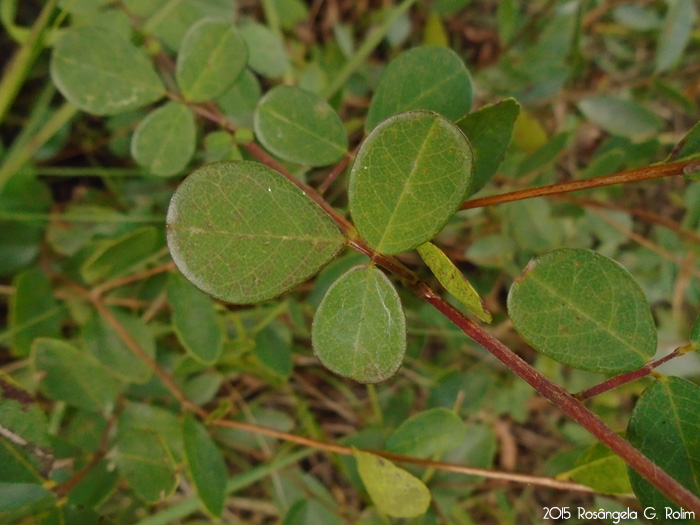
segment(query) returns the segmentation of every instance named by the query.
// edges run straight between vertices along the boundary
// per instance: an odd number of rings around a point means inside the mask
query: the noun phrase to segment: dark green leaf
[[[256,334],[254,352],[261,364],[280,376],[287,377],[291,374],[293,367],[291,344],[291,335],[282,331],[279,326],[272,323]]]
[[[700,122],[697,122],[680,141],[676,146],[667,160],[669,161],[681,161],[700,157]]]
[[[468,141],[457,127],[445,118],[427,111],[416,111],[393,116],[376,127],[365,140],[358,152],[350,174],[349,203],[354,222],[361,236],[379,253],[394,254],[411,250],[431,239],[457,211],[471,185],[473,170],[473,155]]]
[[[99,115],[109,115],[127,111],[155,102],[165,94],[165,88],[146,55],[128,41],[102,28],[92,27],[81,27],[67,30],[54,46],[51,64],[51,76],[59,91],[70,101],[84,111]]]
[[[347,153],[348,140],[343,124],[333,108],[316,94],[291,86],[278,86],[267,93],[260,101],[255,112],[254,123],[256,136],[267,149],[279,157],[288,161],[311,166],[323,166],[339,161]]]
[[[164,176],[175,175],[186,167],[194,153],[196,144],[196,131],[194,115],[190,109],[184,105],[177,102],[169,102],[149,114],[137,127],[132,137],[131,146],[131,153],[137,163],[143,166],[153,175]]]
[[[169,247],[174,260],[181,272],[200,289],[220,299],[235,303],[254,303],[275,297],[313,275],[337,253],[344,244],[344,236],[338,227],[315,202],[280,174],[261,164],[245,161],[214,163],[196,171],[181,184],[171,201],[167,219]]]
[[[190,28],[183,41],[177,57],[176,78],[183,95],[192,102],[203,102],[217,97],[232,85],[246,65],[248,52],[245,42],[230,22],[214,19],[202,19]]]
[[[100,363],[87,353],[81,352],[69,344],[58,340],[50,339],[39,339],[33,344],[35,370],[44,374],[40,383],[43,390],[48,397],[91,411],[101,411],[106,409],[113,403],[114,399],[121,389],[121,383],[108,372]]]
[[[203,425],[196,420],[192,414],[187,414],[184,418],[182,426],[182,433],[185,453],[191,476],[200,499],[209,513],[215,516],[220,516],[223,510],[225,495],[225,487],[227,480],[227,470],[226,465],[220,453]]]
[[[417,414],[404,421],[389,437],[385,444],[386,449],[392,452],[415,457],[430,458],[458,446],[465,438],[466,428],[464,422],[451,411],[445,408],[434,408]]]
[[[396,290],[383,272],[374,267],[359,266],[342,275],[329,289],[316,312],[312,328],[312,342],[315,354],[327,368],[340,375],[365,383],[377,383],[390,378],[400,367],[406,348],[406,324],[403,309]]]
[[[700,432],[698,432],[698,422],[700,415],[700,387],[686,380],[674,377],[658,379],[645,390],[637,402],[628,425],[627,436],[630,443],[692,492],[700,497]],[[679,507],[668,499],[651,484],[630,468],[629,473],[632,487],[642,506],[658,509],[668,508],[678,511]],[[696,520],[674,520],[674,523],[691,523]]]
[[[575,368],[606,373],[618,373],[636,369],[644,365],[657,351],[657,338],[655,324],[644,292],[625,269],[614,261],[592,251],[577,249],[560,249],[533,260],[513,285],[508,296],[508,311],[516,329],[533,348],[552,358]]]
[[[469,194],[475,194],[489,182],[502,162],[512,138],[514,125],[520,111],[520,107],[516,101],[511,98],[492,105],[486,106],[475,112],[467,115],[457,121],[456,125],[462,130],[469,140],[474,152],[475,165],[474,170],[474,178]]]

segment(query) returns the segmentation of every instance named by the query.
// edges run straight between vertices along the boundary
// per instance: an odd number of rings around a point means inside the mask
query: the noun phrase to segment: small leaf
[[[114,330],[96,311],[84,327],[82,334],[88,352],[105,366],[112,374],[125,381],[142,384],[148,382],[152,375],[152,371],[149,366],[133,353]],[[156,346],[155,339],[149,327],[138,316],[121,309],[111,308],[111,311],[130,336],[150,358],[155,359],[156,353]]]
[[[342,122],[331,106],[318,96],[302,89],[290,86],[279,86],[269,91],[259,102],[254,118],[255,134],[265,148],[284,160],[310,166],[324,166],[339,161],[347,153],[348,139]]]
[[[265,77],[270,78],[278,78],[284,75],[289,66],[287,55],[283,42],[277,35],[264,25],[256,23],[247,23],[240,28],[240,34],[246,42],[249,51],[248,62],[248,66],[256,72]]]
[[[660,119],[653,113],[636,102],[611,96],[597,96],[584,99],[578,103],[578,107],[585,117],[609,133],[633,139],[640,139],[647,138],[655,133],[661,125]]]
[[[475,163],[474,172],[474,178],[469,194],[475,194],[489,182],[503,160],[512,138],[514,125],[520,111],[520,107],[514,99],[510,98],[493,105],[486,106],[475,112],[467,115],[457,121],[456,125],[462,130],[469,140],[474,152]]]
[[[691,330],[689,339],[691,343],[696,344],[694,345],[700,346],[700,314],[694,324]]]
[[[596,443],[584,452],[576,462],[574,468],[557,476],[556,478],[570,480],[586,485],[603,494],[628,494],[632,491],[627,470],[627,465],[622,459],[600,443]]]
[[[188,413],[183,419],[182,428],[182,434],[185,453],[191,476],[198,495],[208,512],[217,517],[222,514],[225,497],[225,490],[227,479],[227,470],[225,462],[206,429],[202,424],[198,422],[192,414]]]
[[[217,102],[225,114],[237,128],[253,128],[254,111],[262,94],[262,89],[256,76],[250,70],[246,69],[238,78],[231,88],[217,98]]]
[[[423,43],[427,45],[432,45],[444,47],[449,47],[449,36],[440,16],[438,13],[432,12],[428,14],[425,24],[423,36]]]
[[[129,232],[117,238],[103,241],[99,246],[81,266],[80,271],[83,278],[88,284],[93,284],[99,281],[118,275],[153,253],[158,247],[158,240],[156,228],[151,226],[147,226]]]
[[[336,224],[315,202],[279,173],[259,163],[246,161],[212,163],[196,171],[181,184],[171,201],[167,217],[168,243],[173,259],[184,276],[203,291],[225,301],[242,304],[258,302],[275,297],[312,276],[340,250],[344,243],[344,236]]]
[[[559,249],[531,261],[523,274],[513,284],[508,297],[508,311],[516,329],[531,346],[551,358],[575,368],[605,373],[618,373],[634,370],[644,365],[657,351],[657,337],[655,324],[644,292],[628,272],[616,262],[592,251],[579,249]]]
[[[165,88],[146,55],[127,40],[102,28],[86,26],[66,30],[54,47],[51,62],[51,76],[59,91],[71,102],[84,111],[99,115],[110,115],[131,110],[155,102],[165,94]]]
[[[694,0],[668,0],[669,7],[663,23],[663,27],[658,37],[658,45],[656,53],[656,73],[660,73],[671,69],[679,60],[689,42],[697,13]]]
[[[91,411],[101,411],[106,409],[113,403],[114,399],[121,389],[121,382],[115,378],[96,360],[91,356],[78,350],[70,344],[54,339],[37,339],[34,344],[34,365],[36,370],[44,374],[40,382],[42,389],[47,396],[55,400],[63,401],[71,405]]]
[[[485,305],[474,288],[447,256],[436,246],[429,242],[422,245],[417,248],[419,254],[445,289],[459,300],[459,301],[467,310],[475,315],[484,322],[490,323],[492,319],[491,313],[486,310]]]
[[[270,370],[274,373],[283,377],[287,377],[291,374],[293,367],[291,343],[291,334],[283,332],[278,325],[272,324],[267,326],[258,332],[255,338],[255,342],[254,353],[262,365]]]
[[[627,436],[630,443],[694,494],[700,496],[700,434],[697,423],[700,416],[700,387],[686,380],[674,377],[658,379],[645,389],[634,408],[628,425]],[[635,471],[630,468],[629,473],[632,487],[642,506],[660,509],[672,509],[676,512],[681,509]],[[691,523],[695,520],[678,520],[673,523]]]
[[[700,122],[697,122],[679,142],[674,149],[667,160],[667,162],[687,160],[700,157]]]
[[[345,273],[331,286],[318,307],[312,327],[312,342],[315,354],[324,365],[337,374],[365,383],[377,383],[392,377],[401,365],[406,349],[406,325],[404,313],[396,290],[383,272],[374,267],[358,266]]]
[[[361,236],[378,252],[391,255],[411,250],[433,238],[457,211],[471,185],[473,170],[473,155],[468,141],[457,127],[445,118],[431,112],[415,111],[394,116],[384,121],[371,132],[359,149],[350,174],[349,191],[349,206],[355,224]]]
[[[522,110],[516,118],[513,129],[513,142],[516,147],[528,153],[533,153],[545,146],[548,142],[548,138],[547,134],[539,120],[533,115],[527,111]]]
[[[373,454],[353,449],[353,453],[357,463],[358,471],[368,493],[379,511],[391,517],[400,518],[408,518],[420,516],[428,510],[431,497],[428,489],[423,482],[405,470],[397,467],[388,460]]]
[[[371,130],[383,120],[395,114],[413,110],[427,110],[439,113],[451,120],[456,120],[468,113],[472,105],[472,84],[470,75],[461,58],[453,51],[445,47],[431,46],[422,46],[405,51],[392,60],[383,72],[376,90],[372,98],[365,125],[367,131]]]
[[[15,356],[22,357],[29,355],[33,341],[39,337],[59,337],[61,325],[61,310],[53,295],[49,281],[45,275],[38,269],[31,269],[16,275],[13,281],[15,292],[11,299],[9,329],[12,334],[12,349]]]
[[[161,176],[168,176],[177,174],[185,168],[194,154],[196,143],[196,131],[194,115],[190,109],[184,105],[177,102],[169,102],[152,112],[139,123],[132,137],[131,146],[131,153],[137,163],[147,168],[151,174]]]
[[[395,453],[424,458],[429,458],[459,446],[465,438],[466,430],[464,422],[453,412],[445,408],[434,408],[417,414],[404,421],[389,437],[385,444],[386,449]]]
[[[185,36],[177,57],[176,74],[177,82],[185,98],[193,102],[203,102],[217,97],[229,88],[245,68],[248,52],[245,42],[231,23],[215,19],[202,19],[191,27]]]

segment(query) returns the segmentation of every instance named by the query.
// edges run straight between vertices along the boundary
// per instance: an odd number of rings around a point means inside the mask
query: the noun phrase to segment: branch
[[[697,160],[686,161],[668,164],[661,164],[625,171],[619,173],[581,180],[570,181],[562,183],[516,191],[467,201],[460,206],[461,210],[476,208],[544,196],[564,193],[630,182],[634,182],[675,175],[682,175],[686,173],[685,168],[690,165],[696,166]]]

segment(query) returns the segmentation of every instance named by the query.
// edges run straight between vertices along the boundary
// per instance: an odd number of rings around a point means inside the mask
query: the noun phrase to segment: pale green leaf
[[[82,335],[88,352],[105,366],[112,374],[125,381],[144,384],[152,377],[152,371],[150,367],[131,351],[114,330],[96,311],[83,328]],[[125,310],[112,308],[111,312],[131,337],[150,358],[155,359],[156,353],[156,345],[154,337],[149,327],[137,316]]]
[[[633,139],[641,139],[651,137],[659,128],[662,122],[656,115],[636,102],[611,96],[602,95],[583,99],[578,103],[578,107],[585,117],[609,133]]]
[[[299,88],[290,86],[279,86],[269,91],[259,102],[254,117],[255,134],[265,148],[284,160],[311,166],[323,166],[339,161],[345,155],[348,145],[348,139],[342,122],[331,106],[317,95]]]
[[[388,460],[373,454],[353,449],[353,453],[356,460],[359,473],[367,491],[378,510],[382,513],[394,518],[409,518],[419,516],[425,513],[428,509],[431,497],[428,489],[423,482],[405,470],[397,467]]]
[[[662,29],[659,34],[655,60],[657,73],[669,70],[678,62],[690,40],[697,13],[695,0],[668,0],[667,3],[669,7],[663,23]]]
[[[227,470],[225,462],[206,429],[202,424],[198,422],[192,414],[186,414],[182,424],[182,435],[185,453],[191,476],[200,499],[209,513],[215,516],[220,516],[223,510],[225,495],[225,488],[227,480]]]
[[[12,334],[12,349],[15,356],[25,356],[29,355],[33,341],[38,337],[59,337],[61,325],[61,309],[55,299],[48,278],[39,269],[31,269],[16,275],[12,282],[15,292],[10,301],[9,328]]]
[[[286,50],[282,41],[279,37],[267,27],[261,24],[255,23],[248,23],[240,28],[240,34],[246,42],[249,51],[248,62],[248,66],[256,72],[265,77],[272,78],[278,78],[284,75],[289,67]]]
[[[423,109],[439,113],[451,120],[456,120],[468,113],[472,106],[472,81],[462,59],[453,51],[444,47],[432,46],[422,46],[405,51],[392,60],[383,72],[369,108],[365,125],[365,130],[369,131],[386,118],[399,113],[416,109]]]
[[[200,289],[220,299],[235,303],[254,303],[275,297],[312,276],[344,246],[344,237],[340,229],[319,206],[297,187],[277,172],[259,163],[246,161],[232,161],[212,164],[197,170],[180,185],[171,202],[167,215],[168,244],[174,260],[183,275]]]
[[[603,494],[628,494],[632,491],[627,470],[627,465],[622,459],[600,443],[595,443],[578,458],[573,469],[558,475],[556,478],[570,480],[586,485]]]
[[[644,292],[628,272],[616,262],[592,251],[579,249],[561,249],[549,253],[530,262],[522,275],[514,282],[508,297],[508,311],[516,330],[536,350],[556,360],[575,368],[605,373],[620,373],[640,368],[655,354],[657,347],[657,335],[654,321]]]
[[[365,140],[358,152],[350,174],[349,191],[349,206],[355,224],[361,236],[378,252],[392,255],[411,250],[433,238],[457,211],[471,185],[473,172],[473,155],[468,140],[456,126],[442,116],[426,111],[415,111],[393,116],[376,127]]]
[[[156,227],[146,226],[129,232],[119,237],[103,241],[81,266],[80,271],[83,278],[89,285],[120,274],[126,271],[131,267],[153,253],[158,247],[158,239]]]
[[[386,449],[392,452],[404,455],[423,458],[429,458],[459,446],[465,438],[466,432],[466,427],[463,421],[452,411],[445,408],[434,408],[417,414],[404,421],[389,437],[385,444]]]
[[[167,287],[168,299],[173,311],[172,316],[173,327],[180,342],[190,355],[199,361],[206,364],[214,364],[221,353],[223,340],[222,335],[222,330],[216,318],[215,304],[211,298],[196,288],[178,273],[172,273],[169,278]]]
[[[315,354],[325,366],[335,373],[365,383],[377,383],[392,377],[401,365],[406,349],[406,323],[402,306],[395,288],[383,272],[374,267],[358,266],[345,273],[331,286],[321,302],[315,315],[312,330],[312,342]]]
[[[435,276],[445,289],[457,299],[467,310],[475,315],[483,321],[489,323],[492,321],[492,317],[478,293],[460,271],[444,253],[436,246],[429,242],[418,247],[417,250],[423,260],[431,270]]]
[[[137,163],[146,168],[151,174],[159,176],[168,176],[177,174],[185,168],[194,154],[196,143],[196,126],[193,112],[186,106],[177,102],[169,102],[152,112],[140,122],[133,134],[131,144],[131,153]]]
[[[104,28],[90,27],[81,27],[67,30],[54,46],[51,62],[51,76],[59,91],[71,102],[84,111],[99,115],[109,115],[127,111],[155,102],[165,94],[165,88],[147,56],[130,42]]]
[[[510,98],[493,105],[486,106],[475,112],[467,115],[457,121],[456,124],[468,138],[473,149],[475,162],[474,171],[474,178],[469,194],[475,194],[489,182],[503,160],[513,135],[514,125],[520,111],[520,107],[514,99]]]
[[[248,53],[246,44],[233,25],[225,21],[214,19],[202,19],[190,28],[183,41],[177,57],[176,72],[177,82],[185,98],[193,102],[203,102],[219,96],[234,83],[245,67]]]
[[[81,352],[68,343],[53,339],[37,339],[33,347],[35,369],[43,374],[40,385],[45,394],[49,397],[58,401],[63,401],[71,405],[91,411],[103,411],[112,405],[116,396],[121,390],[122,383],[110,374],[104,366],[87,353]]]
[[[384,71],[372,99],[365,125],[367,131],[372,129],[383,120],[395,114],[413,110],[430,110],[441,114],[451,120],[456,120],[468,113],[472,105],[472,84],[470,75],[461,58],[453,51],[445,47],[431,46],[421,46],[403,52],[390,62]]]
[[[659,379],[645,389],[634,408],[627,430],[627,437],[631,444],[693,493],[700,497],[700,433],[697,428],[700,417],[700,387],[686,380],[674,377]],[[669,508],[678,513],[679,507],[673,503],[656,488],[630,468],[629,473],[632,487],[641,505],[658,509]],[[696,520],[673,520],[673,523],[694,523]]]

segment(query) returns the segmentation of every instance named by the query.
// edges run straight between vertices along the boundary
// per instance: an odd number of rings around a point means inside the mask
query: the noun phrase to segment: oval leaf
[[[654,134],[662,123],[656,115],[636,102],[611,96],[597,96],[581,100],[578,104],[578,108],[589,120],[609,133],[633,139],[640,139],[647,138]]]
[[[473,169],[473,156],[468,140],[456,126],[446,119],[432,112],[417,111],[405,113],[389,118],[374,129],[360,147],[351,171],[349,187],[349,205],[356,226],[360,234],[376,251],[390,255],[411,250],[433,238],[458,209],[471,185]]]
[[[34,344],[34,365],[36,370],[44,374],[40,383],[45,394],[52,399],[65,402],[71,405],[91,411],[102,411],[112,404],[114,399],[121,389],[121,383],[114,377],[96,360],[91,356],[78,350],[70,344],[54,339],[37,339]]]
[[[205,364],[213,364],[219,356],[222,348],[222,331],[216,319],[215,305],[211,298],[196,288],[178,273],[170,274],[167,287],[168,299],[173,311],[172,318],[173,325],[176,335],[183,346],[192,357]]]
[[[102,28],[86,26],[67,30],[54,46],[51,64],[51,76],[59,91],[71,102],[84,111],[99,115],[109,115],[128,111],[155,102],[165,94],[165,88],[147,56],[127,40]]]
[[[431,270],[435,276],[445,289],[455,297],[467,310],[475,315],[484,322],[490,323],[492,320],[492,316],[485,307],[485,305],[477,292],[459,270],[445,254],[436,246],[428,242],[418,247],[417,250],[423,260]]]
[[[558,479],[571,480],[586,485],[603,494],[629,494],[632,490],[629,479],[626,463],[618,456],[601,443],[595,443],[578,458],[573,469],[558,475]]]
[[[412,110],[428,110],[437,112],[454,121],[468,113],[472,105],[472,85],[469,73],[461,58],[453,51],[444,47],[434,46],[420,46],[399,54],[384,70],[372,99],[365,126],[368,132],[383,120],[395,114]]]
[[[689,490],[700,497],[700,432],[698,432],[698,421],[700,417],[700,387],[684,379],[673,377],[658,380],[644,390],[634,409],[628,425],[627,436],[630,443]],[[629,469],[630,480],[634,491],[642,506],[660,509],[668,508],[677,513],[680,509],[634,470]],[[673,523],[693,523],[695,520],[678,520]]]
[[[636,369],[644,365],[657,350],[657,334],[650,308],[644,293],[628,272],[616,262],[594,252],[580,249],[560,249],[533,260],[513,285],[508,296],[508,311],[516,329],[533,348],[554,359],[575,368],[605,373],[618,373]]]
[[[249,52],[248,61],[248,66],[256,72],[265,77],[270,78],[277,78],[282,76],[287,71],[289,64],[285,48],[284,43],[280,37],[266,26],[258,23],[247,23],[240,28],[241,37],[246,41]]]
[[[320,207],[292,183],[275,171],[259,163],[246,161],[232,161],[212,164],[197,170],[182,183],[171,200],[167,216],[168,244],[174,261],[184,276],[204,292],[225,301],[242,304],[260,302],[277,296],[313,275],[341,249],[344,243],[344,236],[338,227]]]
[[[466,433],[466,427],[463,421],[451,411],[445,408],[434,408],[415,415],[406,420],[390,435],[385,444],[386,449],[399,454],[425,458],[431,457],[457,447],[461,445]]]
[[[316,355],[325,366],[335,373],[365,383],[377,383],[390,378],[400,368],[406,349],[406,325],[404,313],[396,290],[385,274],[374,267],[358,266],[345,273],[331,286],[321,302],[314,318],[312,329],[312,344]]]
[[[132,137],[131,146],[131,153],[137,163],[145,167],[154,175],[163,176],[175,175],[186,167],[195,151],[196,141],[196,129],[194,115],[188,107],[176,102],[170,102],[155,110],[139,123]]]
[[[176,74],[177,82],[185,98],[193,102],[201,102],[215,98],[231,86],[242,72],[247,62],[247,45],[232,24],[225,21],[214,19],[202,19],[191,27],[185,36],[177,57]]]
[[[224,460],[205,427],[198,422],[190,412],[184,418],[182,425],[182,435],[185,453],[191,476],[200,499],[209,513],[215,516],[220,516],[222,512],[224,503],[227,478],[227,469]]]
[[[690,40],[692,31],[697,14],[696,9],[696,2],[692,0],[674,0],[667,3],[669,7],[658,40],[658,47],[656,53],[656,74],[669,70],[678,62]]]
[[[340,160],[347,151],[348,138],[341,120],[330,105],[316,95],[299,88],[288,86],[278,86],[267,93],[259,102],[254,117],[254,125],[256,136],[267,149],[284,160],[311,166],[324,166]]]
[[[428,509],[431,497],[428,489],[424,483],[407,471],[396,466],[388,460],[373,454],[353,449],[353,453],[357,463],[358,471],[368,493],[379,511],[384,514],[397,518],[410,518],[424,514]]]

